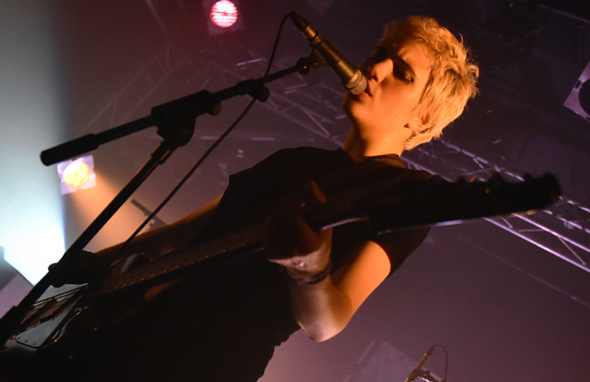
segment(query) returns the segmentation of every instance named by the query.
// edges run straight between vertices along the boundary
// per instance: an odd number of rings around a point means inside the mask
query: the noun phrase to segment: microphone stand
[[[150,115],[95,135],[90,134],[41,152],[41,161],[47,166],[93,150],[101,144],[111,141],[152,126],[157,126],[157,132],[163,139],[144,165],[68,249],[57,264],[34,286],[18,305],[11,308],[0,320],[0,349],[15,332],[30,308],[55,281],[61,271],[68,269],[73,260],[125,202],[160,164],[164,163],[178,147],[186,145],[192,137],[197,116],[207,113],[216,116],[221,110],[221,101],[240,95],[249,95],[263,103],[271,94],[264,84],[295,73],[306,74],[318,66],[313,57],[305,57],[299,59],[295,65],[262,78],[245,80],[232,87],[213,93],[204,90],[152,108]]]

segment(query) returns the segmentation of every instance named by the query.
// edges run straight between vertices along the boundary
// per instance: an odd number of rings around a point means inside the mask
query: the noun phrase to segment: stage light
[[[73,187],[79,187],[83,185],[88,181],[90,177],[91,171],[88,165],[82,161],[78,160],[71,163],[64,169],[63,176],[63,180],[68,186]]]
[[[210,18],[213,23],[214,24],[222,28],[226,28],[230,27],[235,24],[238,19],[238,11],[236,5],[232,2],[228,0],[220,0],[215,3],[211,8],[210,14]]]
[[[70,193],[80,189],[84,189],[96,186],[94,170],[93,156],[86,156],[73,160],[62,162],[57,165],[57,169],[60,179],[61,191],[62,195]]]
[[[208,31],[210,35],[216,35],[224,33],[243,29],[242,17],[241,17],[239,9],[239,4],[237,0],[230,1],[228,0],[221,0],[217,1],[213,0],[203,0],[203,9],[208,17],[207,24]]]
[[[574,87],[564,103],[565,106],[588,121],[590,123],[590,61],[579,77]]]

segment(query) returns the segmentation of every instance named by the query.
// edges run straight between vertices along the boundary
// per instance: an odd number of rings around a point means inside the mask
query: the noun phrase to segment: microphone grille
[[[353,77],[345,84],[345,88],[353,94],[358,95],[362,94],[365,90],[367,86],[367,81],[365,77],[361,72],[361,71],[357,69]]]

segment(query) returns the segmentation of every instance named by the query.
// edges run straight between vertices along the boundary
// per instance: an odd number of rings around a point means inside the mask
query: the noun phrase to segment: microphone
[[[422,357],[416,366],[409,375],[405,382],[413,382],[417,377],[421,375],[420,371],[433,352],[436,346],[432,346],[434,347],[429,348],[425,354]]]
[[[332,45],[329,41],[325,39],[315,30],[310,26],[306,20],[293,11],[289,15],[292,19],[295,25],[308,40],[311,47],[315,49],[320,56],[332,69],[341,81],[345,88],[351,93],[355,95],[363,94],[367,86],[367,81],[363,74],[347,60],[342,55],[338,49]]]

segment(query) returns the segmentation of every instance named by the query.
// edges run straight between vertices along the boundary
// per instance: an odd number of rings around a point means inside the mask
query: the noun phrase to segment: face
[[[383,40],[378,45],[370,57],[361,64],[360,68],[367,78],[368,86],[366,92],[357,96],[347,93],[344,97],[342,104],[343,109],[354,126],[362,134],[384,134],[395,129],[406,129],[409,136],[413,128],[419,128],[414,109],[419,102],[430,74],[431,61],[427,48],[423,45],[412,41],[396,46]]]

